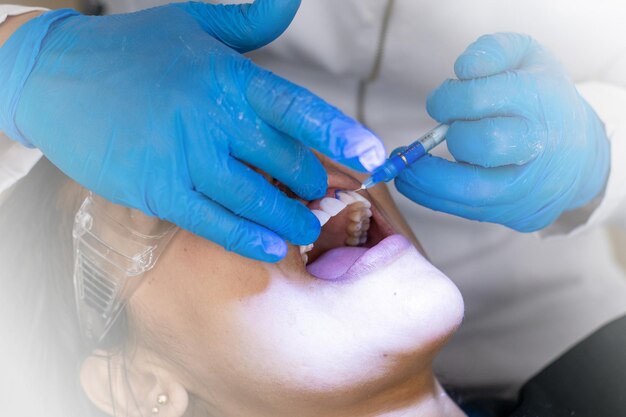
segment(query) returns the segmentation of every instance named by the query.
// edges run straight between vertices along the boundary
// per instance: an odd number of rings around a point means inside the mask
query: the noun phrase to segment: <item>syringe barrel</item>
[[[404,166],[400,171],[407,167],[411,165],[425,155],[427,151],[419,140],[410,145],[404,150],[400,154],[396,155],[403,162]]]
[[[399,153],[393,155],[364,182],[365,189],[381,182],[388,182],[395,178],[401,172],[421,158],[439,144],[445,140],[445,135],[449,128],[446,124],[441,124],[424,135],[411,144]]]
[[[387,161],[372,174],[371,179],[372,183],[375,184],[382,182],[386,182],[390,181],[398,175],[406,166],[406,165],[402,158],[398,155],[394,155],[387,160]]]
[[[399,155],[403,160],[407,166],[410,166],[438,145],[445,139],[445,135],[450,127],[444,124],[440,124],[419,138],[402,151]]]
[[[449,125],[441,124],[431,130],[417,140],[423,147],[426,153],[430,152],[434,148],[445,140],[445,136],[449,129]],[[424,155],[421,155],[417,158],[419,158]]]

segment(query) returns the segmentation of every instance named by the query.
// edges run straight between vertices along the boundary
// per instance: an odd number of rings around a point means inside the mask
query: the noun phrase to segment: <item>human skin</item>
[[[146,279],[129,302],[129,317],[134,334],[132,352],[122,362],[121,355],[112,355],[112,379],[118,410],[126,404],[130,385],[141,414],[149,415],[159,393],[167,392],[171,400],[160,409],[159,415],[173,416],[317,417],[422,415],[427,416],[452,416],[463,415],[439,386],[432,371],[432,360],[460,324],[463,314],[463,301],[456,287],[411,245],[380,268],[359,277],[336,281],[319,280],[307,272],[297,246],[290,247],[288,256],[279,264],[268,264],[246,259],[185,231],[179,231]],[[85,390],[94,403],[107,412],[113,414],[106,361],[97,353],[85,361],[81,377]],[[412,237],[385,189],[379,189],[366,196],[399,234]],[[355,189],[359,183],[326,160],[330,188]],[[324,227],[341,228],[339,221]],[[125,366],[125,377],[115,370]]]
[[[168,393],[169,403],[160,408],[159,416],[242,416],[246,417],[319,416],[454,416],[463,414],[442,391],[431,370],[432,359],[461,322],[463,311],[462,298],[455,287],[416,250],[406,251],[382,268],[360,278],[337,282],[321,281],[306,272],[297,247],[291,247],[287,258],[274,266],[248,260],[187,232],[179,231],[158,264],[129,302],[129,316],[135,332],[130,350],[105,352],[112,360],[103,360],[102,352],[96,352],[84,362],[81,378],[86,393],[97,406],[112,416],[116,410],[128,409],[128,416],[150,415],[160,393]],[[398,231],[412,239],[412,235],[383,186],[371,191],[370,199]],[[42,13],[34,12],[9,18],[0,27],[0,47],[21,24]],[[357,188],[357,182],[335,172],[329,175],[331,187]]]
[[[2,47],[12,34],[22,25],[28,21],[38,16],[44,12],[38,11],[26,13],[20,15],[8,17],[0,26],[0,47]]]

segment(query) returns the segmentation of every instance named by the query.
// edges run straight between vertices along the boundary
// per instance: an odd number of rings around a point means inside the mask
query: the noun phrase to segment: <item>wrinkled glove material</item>
[[[286,196],[263,177],[259,170],[282,182],[305,201],[323,196],[327,187],[326,171],[309,148],[313,148],[352,168],[365,171],[383,162],[385,153],[380,141],[368,130],[310,92],[255,65],[241,54],[269,43],[286,29],[298,9],[300,0],[258,0],[252,4],[219,6],[193,2],[173,4],[130,14],[90,17],[66,10],[47,13],[24,24],[0,51],[0,129],[16,140],[38,148],[68,176],[112,202],[129,206],[159,217],[247,257],[272,262],[286,256],[286,240],[298,245],[314,242],[320,231],[319,221],[303,204]]]
[[[402,173],[396,180],[397,189],[409,198],[427,207],[469,219],[501,224],[522,232],[537,231],[553,223],[563,213],[586,205],[601,193],[607,181],[610,162],[610,148],[603,124],[593,110],[579,94],[563,68],[548,51],[528,36],[509,33],[482,36],[458,58],[455,64],[456,79],[447,80],[428,97],[427,111],[438,122],[451,125],[446,138],[448,148],[455,161],[427,156]]]
[[[0,50],[0,62],[11,63],[13,65],[0,65],[0,78],[5,86],[0,97],[0,130],[13,139],[30,148],[34,147],[21,133],[14,123],[16,107],[25,84],[35,64],[47,30],[57,22],[69,16],[79,15],[74,10],[64,9],[40,16],[37,30],[31,30],[31,27],[23,27],[17,30],[10,40]]]

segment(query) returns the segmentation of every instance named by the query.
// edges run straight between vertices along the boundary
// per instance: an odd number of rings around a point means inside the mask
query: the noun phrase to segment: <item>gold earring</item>
[[[169,402],[169,398],[168,395],[164,394],[161,394],[157,396],[157,404],[161,405],[161,406],[165,405]]]

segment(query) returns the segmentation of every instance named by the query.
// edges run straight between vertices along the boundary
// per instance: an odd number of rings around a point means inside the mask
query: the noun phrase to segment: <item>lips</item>
[[[412,247],[412,243],[402,235],[398,234],[394,234],[385,238],[377,244],[370,248],[362,247],[341,247],[330,250],[321,255],[318,259],[307,266],[307,271],[317,278],[325,280],[333,281],[357,278],[379,269],[390,263],[406,250]]]
[[[324,280],[333,281],[356,278],[381,268],[392,261],[403,252],[414,245],[407,238],[397,232],[373,202],[371,209],[372,214],[370,227],[367,240],[364,245],[356,247],[344,245],[345,223],[340,216],[331,220],[323,229],[319,239],[315,245],[318,249],[311,254],[311,261],[306,268],[309,273],[315,277]],[[330,194],[337,190],[329,190]]]

